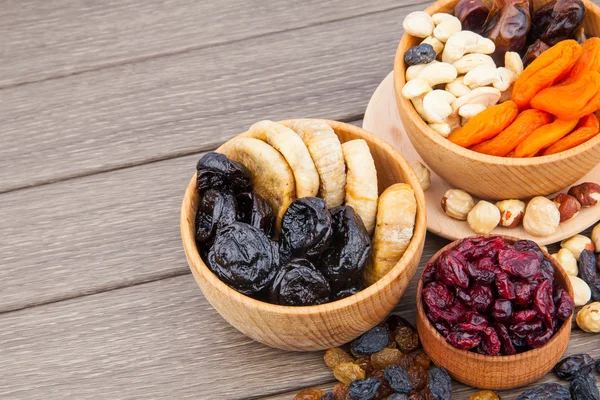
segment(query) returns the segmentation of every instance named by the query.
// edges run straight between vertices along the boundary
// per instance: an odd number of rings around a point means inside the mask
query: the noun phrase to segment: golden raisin
[[[408,369],[409,378],[412,383],[415,390],[419,391],[423,389],[427,386],[428,378],[428,372],[421,365],[415,364]]]
[[[399,327],[395,332],[395,339],[397,343],[399,348],[402,352],[407,353],[417,349],[419,346],[419,339],[418,335],[416,331],[409,327]]]
[[[494,392],[490,390],[483,390],[474,394],[469,397],[469,400],[498,400],[500,399],[498,395]]]
[[[374,369],[383,369],[389,365],[397,363],[402,358],[402,354],[399,349],[389,348],[385,348],[379,352],[375,353],[371,355],[371,363]]]
[[[326,351],[324,355],[324,362],[330,369],[334,369],[338,364],[345,362],[353,362],[354,358],[349,354],[339,348],[331,348]]]
[[[337,365],[334,370],[333,373],[336,379],[348,386],[352,381],[365,379],[365,371],[358,365],[353,362],[345,362]]]
[[[341,383],[336,383],[333,388],[334,399],[337,400],[346,400],[347,398],[348,391],[348,387],[345,385]]]
[[[317,388],[310,388],[303,390],[296,395],[293,400],[320,400],[324,393],[323,391]]]
[[[421,351],[415,357],[415,364],[419,365],[425,369],[426,370],[428,369],[431,363],[431,359],[429,357],[426,353]]]

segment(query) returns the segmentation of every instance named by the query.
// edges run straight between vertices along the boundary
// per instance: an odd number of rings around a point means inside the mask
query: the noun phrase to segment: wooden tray
[[[370,100],[364,115],[363,128],[379,136],[390,143],[411,163],[418,161],[423,161],[412,145],[406,134],[399,117],[394,96],[393,81],[393,75],[391,71],[378,87]],[[431,186],[425,193],[427,205],[427,226],[429,231],[443,237],[452,240],[474,235],[466,221],[459,221],[446,216],[440,205],[440,201],[444,193],[452,187],[432,171],[431,176]],[[556,242],[577,234],[597,222],[600,218],[600,206],[584,209],[575,218],[560,225],[558,230],[552,235],[547,237],[538,237],[528,234],[521,226],[511,229],[498,227],[492,233],[508,235],[533,240],[542,245]],[[600,164],[579,182],[591,181],[600,182]]]

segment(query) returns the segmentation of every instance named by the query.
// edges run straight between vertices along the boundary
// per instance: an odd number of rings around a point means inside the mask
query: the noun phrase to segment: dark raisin
[[[421,365],[424,369],[428,369],[431,363],[431,359],[429,357],[425,352],[421,351],[416,355],[414,360],[415,364]]]
[[[543,317],[547,324],[550,324],[552,320],[555,313],[555,308],[552,296],[552,285],[549,280],[545,280],[540,283],[535,291],[534,296],[534,309]]]
[[[250,172],[245,166],[238,162],[228,159],[225,155],[214,152],[210,152],[202,156],[196,165],[197,173],[197,191],[202,195],[206,190],[213,189],[219,191],[226,191],[234,194],[252,191],[252,186],[250,182]]]
[[[467,289],[469,286],[469,277],[467,271],[467,261],[463,255],[456,250],[450,250],[441,254],[437,263],[436,275],[439,280],[449,286],[458,286]]]
[[[435,400],[450,400],[452,392],[451,379],[447,371],[443,368],[434,368],[429,371],[429,378],[428,387]]]
[[[562,385],[555,383],[545,383],[527,391],[518,396],[516,400],[566,400],[571,398],[570,396],[569,389]]]
[[[387,399],[390,395],[394,393],[393,389],[390,386],[384,377],[384,369],[378,369],[371,372],[373,373],[367,376],[371,378],[379,379],[380,385],[373,399],[374,400],[383,400]]]
[[[494,327],[498,335],[499,340],[501,344],[501,350],[502,354],[507,355],[511,355],[516,354],[516,350],[514,346],[508,330],[506,326],[497,322]]]
[[[254,192],[247,192],[236,195],[236,199],[238,203],[238,220],[249,224],[261,230],[270,236],[273,232],[274,222],[274,217],[272,208],[269,203],[256,193]]]
[[[370,356],[366,355],[368,356],[361,356],[357,357],[354,363],[360,367],[367,375],[371,373],[374,369],[372,364],[371,361]]]
[[[600,280],[589,285],[590,286],[591,294],[591,298],[593,301],[600,302]]]
[[[389,335],[387,329],[382,327],[377,326],[368,331],[352,342],[351,347],[352,352],[357,355],[370,355],[378,352],[384,349],[388,343],[389,339]]]
[[[590,373],[594,365],[594,360],[587,354],[574,354],[563,359],[557,363],[553,369],[553,372],[561,379],[568,380],[572,380],[579,374],[586,374]]]
[[[433,282],[428,284],[424,287],[422,291],[423,295],[423,299],[425,303],[428,307],[441,308],[447,308],[451,306],[454,302],[454,296],[451,291],[447,286],[442,283],[438,282]]]
[[[330,292],[330,288],[328,283],[324,276],[306,259],[293,259],[279,270],[276,275],[271,286],[269,295],[270,301],[276,304],[291,306],[305,306],[321,304],[329,301]]]
[[[489,326],[480,334],[482,339],[479,348],[483,354],[490,355],[496,355],[500,354],[501,344],[497,333],[493,327]]]
[[[305,197],[294,201],[289,206],[282,219],[281,237],[280,238],[282,249],[294,256],[305,257],[314,257],[320,255],[328,246],[332,238],[332,219],[324,200],[311,197]]]
[[[498,258],[500,269],[504,272],[512,276],[519,278],[532,278],[541,273],[541,261],[537,254],[510,249],[506,249],[498,251]]]
[[[365,378],[367,379],[353,381],[348,387],[348,397],[352,400],[369,400],[373,399],[381,383],[378,379],[372,378]]]
[[[570,387],[570,391],[572,399],[577,400],[600,400],[600,394],[598,388],[596,384],[596,380],[594,376],[588,373],[584,374],[578,374],[571,382]]]
[[[494,259],[490,257],[485,257],[473,262],[468,263],[468,271],[471,277],[475,280],[479,282],[484,284],[488,284],[492,283],[495,279],[496,273],[500,271]]]
[[[408,371],[399,366],[400,365],[390,365],[385,368],[384,375],[385,379],[390,386],[395,392],[400,393],[409,394],[413,389],[413,385],[409,377]]]
[[[398,348],[404,353],[408,353],[415,350],[419,347],[419,337],[417,332],[413,329],[409,327],[401,327],[395,330],[395,340],[398,345]]]
[[[512,314],[512,304],[510,300],[504,299],[497,299],[494,303],[492,311],[492,316],[496,321],[503,322],[507,322],[511,320]]]
[[[568,292],[560,287],[557,292],[555,300],[556,317],[561,321],[565,321],[572,315],[574,308],[574,301]]]
[[[408,370],[408,375],[414,389],[414,390],[419,391],[426,387],[428,379],[427,369],[426,371],[421,365],[413,364]]]
[[[407,50],[404,56],[404,60],[406,65],[411,66],[409,65],[427,64],[433,61],[436,57],[436,53],[432,46],[428,44],[421,44],[411,48]]]
[[[479,332],[469,332],[457,330],[449,333],[446,338],[449,344],[456,348],[461,349],[471,349],[477,347],[481,342],[481,336]]]
[[[347,400],[348,388],[347,386],[342,383],[336,383],[333,388],[334,399],[337,400]]]
[[[593,251],[588,250],[584,249],[580,254],[578,262],[579,276],[583,280],[589,285],[593,284],[596,280],[597,274],[597,259]]]
[[[481,313],[487,313],[491,307],[494,301],[494,297],[492,289],[490,286],[476,283],[471,286],[470,292],[470,296],[473,300],[473,304],[476,310]]]
[[[600,372],[600,359],[596,361],[595,365],[596,369],[598,372],[599,374]]]

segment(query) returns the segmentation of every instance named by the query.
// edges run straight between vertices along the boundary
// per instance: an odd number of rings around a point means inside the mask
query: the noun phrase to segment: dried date
[[[480,0],[460,0],[454,8],[454,15],[461,21],[462,29],[474,32],[480,34],[483,30],[485,22],[489,13],[488,7]]]
[[[576,30],[581,26],[585,15],[585,6],[581,0],[555,0],[542,7],[533,14],[532,19],[532,28],[529,36],[531,42],[539,39],[551,46],[563,40],[574,38]]]
[[[504,54],[508,51],[520,52],[525,45],[528,32],[531,25],[530,8],[531,8],[529,0],[494,0],[492,7],[486,20],[483,35],[494,41],[496,47],[495,51],[492,55],[497,65],[503,65],[504,59]]]
[[[538,39],[528,46],[527,50],[526,50],[522,60],[524,67],[526,67],[530,64],[545,51],[551,47],[542,41]]]

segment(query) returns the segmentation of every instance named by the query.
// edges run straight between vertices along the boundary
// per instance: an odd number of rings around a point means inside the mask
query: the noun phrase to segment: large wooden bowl
[[[521,159],[517,158],[506,158],[486,155],[469,150],[452,143],[431,129],[416,112],[411,102],[400,95],[405,82],[404,52],[418,43],[420,39],[404,34],[397,49],[394,66],[394,85],[397,105],[402,122],[410,140],[427,165],[451,185],[464,190],[481,198],[497,200],[517,198],[526,198],[538,195],[547,195],[558,191],[574,183],[590,171],[600,160],[600,135],[577,147],[564,152],[548,156]],[[584,24],[585,32],[594,36],[600,36],[600,8],[587,0],[583,0],[587,10]],[[440,0],[424,10],[431,14],[439,12],[452,12],[457,0]],[[548,0],[532,0],[536,9]]]
[[[301,351],[319,350],[337,346],[350,341],[377,324],[389,314],[403,295],[416,271],[422,252],[426,231],[426,219],[424,195],[417,178],[407,161],[388,144],[370,133],[355,126],[335,121],[327,121],[342,142],[360,138],[366,140],[373,156],[378,174],[378,182],[380,193],[389,186],[398,182],[408,183],[414,190],[417,203],[417,213],[414,235],[404,255],[391,271],[375,284],[350,297],[323,305],[300,307],[280,306],[259,301],[241,294],[220,281],[206,266],[199,255],[194,238],[195,234],[194,224],[199,198],[196,189],[196,176],[192,177],[186,191],[181,210],[180,226],[184,250],[191,270],[204,295],[216,310],[235,328],[257,341],[276,348]]]
[[[457,349],[450,345],[445,339],[434,327],[426,316],[421,295],[423,284],[421,276],[417,288],[417,329],[425,351],[436,365],[445,367],[454,379],[470,386],[485,389],[501,390],[514,388],[526,385],[537,380],[549,372],[560,359],[567,347],[571,331],[571,318],[565,321],[548,343],[542,347],[511,356],[487,356],[465,350]],[[552,261],[555,269],[555,280],[573,296],[573,290],[568,276],[560,266],[547,252],[543,253]],[[434,263],[444,251],[452,249],[458,245],[462,240],[458,240],[442,248],[429,260]],[[494,235],[499,236],[512,243],[519,239],[508,236]]]

